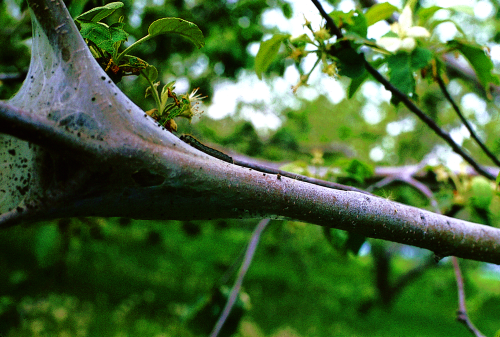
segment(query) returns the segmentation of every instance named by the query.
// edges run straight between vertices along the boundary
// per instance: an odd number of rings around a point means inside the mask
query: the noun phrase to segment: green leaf
[[[423,7],[419,9],[416,13],[416,17],[417,16],[419,21],[418,21],[420,26],[424,26],[427,21],[438,11],[445,8],[438,6],[430,6],[432,7],[423,8]]]
[[[365,179],[370,178],[374,173],[374,168],[370,165],[357,159],[347,160],[348,159],[343,159],[336,162],[336,163],[347,176],[352,179],[362,184],[364,183]]]
[[[204,37],[202,32],[197,25],[191,22],[178,18],[163,18],[153,22],[148,28],[148,32],[151,37],[156,36],[162,34],[171,33],[178,34],[188,39],[192,42],[199,48],[204,47]]]
[[[490,183],[490,181],[483,177],[478,176],[471,179],[471,189],[472,195],[470,199],[471,204],[474,208],[478,209],[487,210],[491,203],[494,195],[494,191]]]
[[[412,70],[419,70],[427,66],[432,59],[433,55],[431,51],[427,49],[419,47],[417,47],[412,51],[411,55],[410,66]]]
[[[147,78],[150,82],[154,82],[157,78],[158,77],[158,73],[157,69],[153,66],[152,65],[148,65],[142,72],[143,76]]]
[[[90,0],[73,0],[67,5],[68,7],[68,12],[69,10],[71,16],[73,17],[77,17],[78,15],[82,14],[82,12],[89,1]]]
[[[293,10],[291,5],[287,2],[283,2],[283,3],[281,6],[282,11],[285,18],[290,19],[292,18],[293,14]]]
[[[466,14],[470,16],[474,16],[474,8],[470,6],[462,5],[458,5],[449,7],[446,8],[455,12],[458,12]]]
[[[156,89],[156,93],[158,89],[157,89],[160,84],[159,80],[158,82],[153,83],[153,85],[146,88],[145,94],[145,98],[149,97],[151,95],[155,96],[154,92]]]
[[[165,85],[164,85],[161,91],[160,98],[161,102],[165,104],[167,103],[169,96],[168,98],[169,89],[171,91],[175,89],[175,87],[171,82]]]
[[[496,187],[496,194],[499,195],[500,195],[500,171],[495,181]]]
[[[125,24],[121,22],[122,23],[115,23],[110,26],[109,29],[111,35],[111,39],[113,43],[118,42],[126,41],[129,35],[123,28]]]
[[[402,93],[406,94],[413,93],[415,88],[415,81],[413,76],[413,72],[410,65],[411,60],[410,55],[404,52],[400,52],[396,54],[389,56],[387,60],[388,62],[390,82],[399,89]]]
[[[334,11],[329,14],[337,25],[337,26],[346,30],[346,31],[355,33],[359,35],[364,38],[368,37],[367,36],[367,21],[364,14],[358,10],[352,10],[351,12],[345,13],[341,11]]]
[[[459,5],[457,6],[453,6],[444,8],[439,6],[433,6],[425,8],[420,8],[416,13],[416,17],[418,17],[418,25],[425,26],[427,22],[437,11],[441,10],[446,10],[454,12],[459,12],[464,13],[471,16],[474,16],[474,11],[472,7]],[[450,20],[448,20],[454,23],[456,25],[458,30],[462,31],[461,27],[454,22]],[[442,22],[449,21],[447,20],[442,20]],[[438,24],[433,23],[434,27]]]
[[[367,21],[367,26],[370,26],[379,21],[384,20],[388,18],[396,11],[398,11],[398,8],[386,2],[382,3],[379,3],[369,8],[369,10],[365,13],[366,23]]]
[[[474,70],[479,80],[484,87],[488,90],[491,84],[500,85],[500,81],[499,76],[493,73],[494,66],[492,60],[488,56],[484,50],[483,47],[472,42],[465,41],[456,39],[447,43],[452,48],[459,50],[463,55],[469,62]]]
[[[364,75],[366,71],[364,65],[364,56],[359,54],[352,48],[346,48],[340,50],[336,55],[340,63],[339,67],[340,69],[339,74],[342,76],[346,76],[350,78],[356,78],[360,77]]]
[[[261,42],[260,47],[255,59],[255,71],[259,79],[262,79],[262,74],[267,70],[274,60],[279,51],[282,41],[283,41],[291,36],[287,34],[275,34],[271,39]]]
[[[352,79],[348,89],[348,99],[352,98],[359,88],[364,81],[369,77],[369,73],[365,72],[362,76],[355,78]],[[386,59],[382,58],[375,61],[371,62],[371,65],[375,68],[379,68],[382,64],[386,62]]]
[[[361,85],[369,76],[369,74],[368,72],[364,72],[366,73],[362,76],[357,77],[352,79],[348,89],[348,98],[351,99],[357,91]]]
[[[299,36],[291,39],[290,38],[290,42],[294,47],[298,48],[302,48],[306,46],[307,44],[311,44],[313,43],[312,41],[307,34],[303,34]]]
[[[348,40],[358,45],[364,45],[368,46],[372,48],[377,48],[376,40],[372,39],[369,39],[362,37],[356,33],[352,32],[345,32],[344,36],[344,40]]]
[[[94,8],[78,16],[75,20],[81,21],[98,22],[110,15],[115,11],[125,5],[121,2],[113,2],[103,6]]]
[[[356,33],[365,38],[367,37],[367,30],[368,28],[367,21],[364,15],[361,11],[357,10],[353,11],[351,11],[353,16],[354,26],[349,27],[349,31]]]
[[[112,54],[114,50],[113,43],[111,33],[108,26],[102,23],[90,22],[81,22],[81,28],[80,32],[83,38],[90,40],[100,48]]]

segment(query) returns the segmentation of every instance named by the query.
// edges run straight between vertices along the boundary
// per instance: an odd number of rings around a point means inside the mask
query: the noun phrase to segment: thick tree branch
[[[18,94],[0,109],[1,119],[19,125],[21,132],[6,127],[2,131],[21,137],[38,145],[5,135],[1,136],[0,160],[13,163],[0,175],[0,187],[6,191],[0,204],[0,228],[21,223],[74,216],[118,216],[143,219],[280,218],[289,218],[358,233],[365,236],[393,241],[429,249],[441,256],[452,255],[500,264],[500,230],[444,216],[361,193],[327,188],[291,178],[258,171],[224,162],[197,150],[161,128],[125,96],[110,80],[89,53],[66,11],[62,2],[49,0],[33,0],[30,5],[35,8],[32,62],[28,76]],[[27,121],[36,114],[35,123]],[[39,129],[35,126],[39,121],[42,125]]]
[[[380,198],[358,193],[325,188],[284,177],[279,180],[276,176],[236,166],[214,159],[155,147],[141,164],[133,164],[141,158],[131,158],[129,162],[122,159],[119,163],[123,170],[113,171],[114,178],[95,195],[81,196],[72,200],[64,200],[43,209],[27,210],[9,221],[0,215],[0,222],[5,226],[27,221],[76,216],[121,216],[146,219],[199,219],[255,217],[285,217],[355,232],[363,235],[417,246],[431,250],[440,256],[452,255],[500,264],[500,230],[493,228],[443,216]],[[133,171],[141,166],[166,180],[155,186],[139,186],[134,181]],[[147,151],[143,149],[142,158]],[[124,168],[131,166],[130,170]]]

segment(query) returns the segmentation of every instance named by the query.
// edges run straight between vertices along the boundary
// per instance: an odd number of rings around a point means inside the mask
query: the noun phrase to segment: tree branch
[[[483,151],[496,165],[500,167],[500,162],[497,158],[485,145],[479,138],[468,121],[467,120],[462,113],[460,109],[453,99],[449,93],[443,80],[439,73],[436,78],[440,88],[443,93],[445,97],[452,106],[452,107],[462,122],[470,133],[472,137],[479,146]]]
[[[454,152],[458,154],[476,170],[480,174],[491,180],[495,180],[496,177],[492,176],[485,170],[451,138],[451,136],[443,130],[429,117],[422,111],[404,94],[386,79],[364,59],[364,65],[367,71],[380,83],[384,85],[385,89],[391,92],[393,96],[397,97],[408,109],[414,113],[440,137],[447,143],[450,145]],[[311,0],[317,8],[324,19],[325,19],[327,28],[340,39],[344,36],[343,35],[332,19],[324,10],[318,0]]]
[[[485,337],[474,325],[468,317],[465,302],[465,297],[464,284],[462,275],[457,257],[453,256],[452,261],[454,269],[457,282],[457,286],[459,307],[457,311],[457,320],[465,325],[469,331],[473,333],[477,337]]]
[[[401,92],[386,79],[374,68],[365,60],[365,67],[369,73],[389,91],[401,101],[408,109],[414,113],[440,137],[458,154],[478,172],[478,173],[491,180],[495,180],[495,177],[482,167],[453,140],[450,135],[443,130],[429,117],[414,104],[406,95]]]
[[[245,276],[249,268],[251,263],[262,233],[270,221],[270,219],[262,219],[259,223],[253,233],[249,244],[245,253],[244,259],[239,271],[235,282],[231,290],[230,295],[226,304],[218,320],[211,333],[210,332],[210,337],[217,337],[221,330],[235,303]]]
[[[83,43],[62,2],[49,0],[34,0],[29,4],[35,8],[32,61],[27,79],[17,95],[0,110],[3,119],[21,125],[22,132],[3,129],[44,147],[33,146],[18,138],[3,135],[5,147],[0,148],[0,160],[20,160],[1,172],[0,187],[7,190],[0,208],[0,229],[26,222],[78,216],[117,216],[141,219],[282,218],[289,218],[357,233],[361,235],[413,245],[431,250],[441,256],[451,255],[500,264],[500,230],[440,215],[366,194],[329,188],[286,177],[253,170],[219,160],[188,145],[160,127],[131,101],[114,85],[85,48],[80,48]],[[44,9],[45,4],[57,12],[54,17]],[[57,17],[63,17],[64,29],[55,29],[61,25]],[[61,153],[60,146],[67,146],[68,151]],[[36,115],[35,123],[26,120]],[[43,125],[39,130],[34,125],[39,122]],[[63,186],[77,186],[70,191]],[[70,44],[77,47],[64,51]]]
[[[454,76],[459,78],[463,80],[468,84],[472,84],[474,88],[478,92],[480,92],[482,96],[486,98],[491,99],[491,95],[500,96],[500,86],[496,85],[490,85],[490,89],[489,93],[479,80],[475,72],[471,67],[461,63],[457,61],[456,57],[451,54],[443,54],[442,59],[445,63],[447,69],[449,73],[453,73]],[[379,3],[374,0],[359,0],[361,6],[365,8],[369,8]],[[385,20],[390,24],[391,24],[397,21],[397,16],[393,14],[393,15]]]

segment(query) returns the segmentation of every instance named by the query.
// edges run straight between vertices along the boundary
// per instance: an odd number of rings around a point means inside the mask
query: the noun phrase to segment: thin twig
[[[365,60],[365,67],[369,73],[389,91],[399,99],[408,109],[414,113],[441,138],[458,154],[474,168],[478,173],[491,180],[495,180],[495,177],[492,175],[481,166],[468,154],[452,139],[450,135],[443,130],[428,116],[422,111],[404,94],[400,91],[386,79],[374,68]]]
[[[483,151],[496,165],[500,167],[500,162],[497,158],[486,146],[479,138],[474,130],[462,113],[460,109],[449,93],[443,80],[439,73],[436,77],[439,86],[445,97],[449,102],[463,123],[470,133],[472,137],[480,147]]]
[[[452,139],[450,135],[443,130],[428,116],[422,111],[403,93],[392,84],[364,59],[364,65],[367,71],[389,91],[401,101],[408,109],[414,113],[438,135],[450,145],[454,152],[458,154],[474,168],[478,173],[491,180],[495,180],[495,177],[485,170]],[[343,35],[330,16],[324,10],[318,0],[311,0],[319,11],[324,19],[325,19],[327,28],[336,35],[339,39],[343,37]]]
[[[333,20],[326,12],[321,5],[318,0],[311,0],[318,10],[323,18],[325,19],[327,28],[339,39],[343,38],[343,35],[341,31],[336,25]]]
[[[399,181],[407,184],[413,187],[420,192],[429,199],[431,205],[435,210],[439,210],[437,201],[433,196],[431,189],[411,176],[409,175],[403,175],[399,176],[386,177],[378,182],[370,186],[366,190],[371,193],[375,189],[379,189],[394,182]]]
[[[468,316],[465,303],[465,299],[464,284],[462,275],[457,257],[453,256],[452,261],[454,269],[457,282],[459,308],[457,311],[457,320],[465,325],[469,331],[470,331],[477,337],[485,337],[474,325],[470,320]]]
[[[459,308],[457,311],[457,320],[462,323],[477,337],[485,337],[473,324],[468,317],[465,303],[465,299],[464,284],[463,279],[458,260],[457,256],[452,256],[452,261],[457,282],[458,296]],[[440,208],[435,207],[435,212],[441,214]],[[432,194],[431,194],[430,199],[435,201],[436,206],[437,202]],[[401,280],[405,283],[407,281]],[[418,188],[415,184],[414,187]],[[424,193],[424,190],[421,191]]]
[[[237,299],[243,280],[248,269],[251,263],[260,238],[261,234],[266,227],[270,220],[271,219],[262,219],[259,223],[253,233],[245,255],[243,263],[240,269],[236,280],[231,291],[229,298],[217,322],[210,335],[210,337],[217,337],[232,309]]]

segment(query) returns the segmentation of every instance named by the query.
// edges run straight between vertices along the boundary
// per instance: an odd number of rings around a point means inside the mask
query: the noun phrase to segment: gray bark
[[[33,42],[31,66],[26,80],[16,96],[5,102],[0,102],[0,165],[0,226],[4,228],[23,223],[73,216],[118,216],[146,219],[288,218],[355,232],[370,237],[408,244],[432,250],[440,257],[450,255],[500,264],[500,230],[444,216],[361,193],[328,188],[285,177],[253,170],[219,160],[195,149],[160,127],[117,88],[92,57],[62,2],[52,0],[32,0]]]

